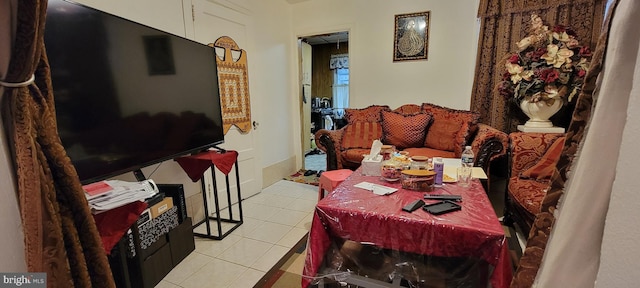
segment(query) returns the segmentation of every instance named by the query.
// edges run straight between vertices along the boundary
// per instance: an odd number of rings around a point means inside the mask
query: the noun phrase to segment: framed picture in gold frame
[[[426,60],[428,53],[429,24],[430,22],[430,11],[423,11],[425,12],[409,13],[395,15],[395,19],[393,59],[394,62],[412,60]]]

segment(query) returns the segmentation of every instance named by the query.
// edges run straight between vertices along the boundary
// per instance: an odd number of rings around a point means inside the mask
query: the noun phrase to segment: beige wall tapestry
[[[224,135],[228,132],[231,126],[235,125],[243,133],[247,133],[252,129],[251,112],[249,92],[247,58],[246,51],[240,48],[233,39],[227,36],[222,36],[216,40],[213,44],[207,44],[210,46],[224,49],[224,54],[223,59],[216,55],[216,60],[218,72],[219,90],[220,90]],[[232,51],[240,52],[239,58],[234,61]]]

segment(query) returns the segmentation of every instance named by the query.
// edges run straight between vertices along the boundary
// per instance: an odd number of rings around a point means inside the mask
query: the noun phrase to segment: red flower
[[[541,101],[549,103],[559,100],[566,104],[569,99],[577,93],[583,83],[587,73],[592,52],[588,47],[582,47],[577,39],[575,31],[564,25],[558,25],[552,28],[543,24],[541,18],[534,14],[531,18],[531,29],[528,35],[517,43],[518,53],[512,54],[507,54],[504,64],[507,72],[499,75],[502,79],[494,91],[499,94],[518,103],[525,99],[534,102]]]
[[[533,53],[532,52],[531,60],[535,62],[539,61],[542,55],[543,55],[547,52],[546,48],[541,48],[543,47],[539,48]]]
[[[551,83],[558,79],[559,75],[557,71],[554,69],[545,69],[540,72],[540,79],[541,79],[547,83]]]
[[[511,74],[507,71],[505,72],[504,72],[502,76],[502,80],[505,81],[509,80],[510,82]]]
[[[582,57],[591,57],[592,55],[592,53],[589,47],[588,46],[584,46],[580,48],[578,55]]]
[[[517,54],[513,54],[509,59],[508,61],[513,64],[518,64],[519,60],[519,56]]]

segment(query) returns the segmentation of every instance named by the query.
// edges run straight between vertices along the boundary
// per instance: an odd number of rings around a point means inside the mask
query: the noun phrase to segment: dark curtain
[[[580,42],[593,47],[604,41],[600,40],[606,0],[517,0],[513,1],[495,0],[481,0],[478,15],[481,21],[481,28],[479,40],[477,61],[471,100],[471,110],[480,112],[482,122],[508,133],[516,130],[515,127],[527,120],[520,110],[511,102],[500,96],[495,87],[504,71],[503,58],[510,53],[517,50],[516,43],[527,35],[531,13],[539,15],[545,24],[550,26],[565,25],[574,30]],[[564,184],[567,179],[567,171],[576,155],[577,146],[583,135],[586,124],[590,117],[592,98],[596,78],[601,68],[603,48],[599,45],[593,57],[591,68],[580,96],[562,110],[551,119],[556,126],[568,127],[567,140],[557,167],[559,173],[554,174],[551,187],[542,204],[542,212],[537,216],[529,236],[526,247],[511,284],[512,287],[531,287],[539,269],[548,239],[555,220],[553,213],[564,188]]]
[[[57,133],[55,110],[50,73],[43,37],[47,5],[47,0],[20,0],[12,3],[17,3],[16,28],[7,75],[3,80],[5,88],[1,105],[1,111],[8,144],[12,154],[24,235],[26,265],[29,272],[47,272],[48,287],[115,287],[109,264],[96,227],[75,169],[68,158]],[[18,83],[28,82],[15,88],[6,83]],[[36,82],[28,83],[33,74]]]
[[[597,45],[592,58],[591,67],[586,76],[583,88],[576,102],[576,106],[566,133],[566,140],[554,174],[552,178],[551,186],[542,203],[541,211],[536,217],[529,235],[526,248],[520,261],[510,287],[531,287],[539,269],[550,234],[556,219],[554,212],[563,193],[568,176],[568,172],[574,160],[577,156],[578,147],[585,135],[592,112],[597,102],[597,94],[595,94],[597,77],[602,70],[608,39],[608,33],[613,12],[617,4],[617,0],[613,4],[599,35]]]
[[[516,43],[527,35],[530,21],[530,16],[534,13],[540,16],[545,24],[551,27],[557,25],[566,25],[575,31],[579,42],[594,48],[598,37],[604,16],[605,0],[480,0],[478,16],[481,21],[477,59],[471,99],[471,110],[481,113],[481,122],[487,124],[505,132],[515,131],[516,126],[525,122],[527,118],[516,105],[506,100],[496,91],[495,86],[500,80],[504,71],[503,58],[510,53],[517,50]],[[568,126],[575,102],[569,104],[551,118],[554,125],[562,127]]]

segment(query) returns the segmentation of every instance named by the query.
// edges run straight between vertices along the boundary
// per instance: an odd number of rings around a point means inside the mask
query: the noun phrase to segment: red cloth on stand
[[[102,240],[103,246],[108,256],[113,247],[123,236],[128,229],[137,221],[143,211],[147,208],[146,202],[136,201],[123,206],[112,209],[93,216],[95,222]]]
[[[180,157],[175,159],[187,174],[193,182],[199,181],[202,177],[205,171],[213,164],[219,170],[226,175],[230,172],[238,157],[238,152],[233,150],[228,150],[225,152],[210,150],[198,154]]]

